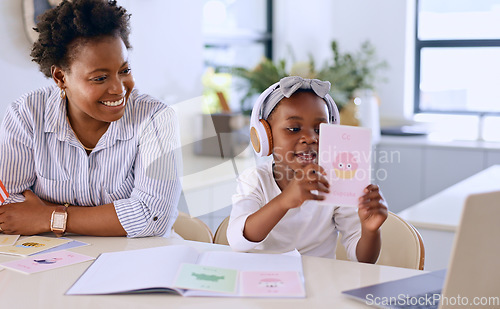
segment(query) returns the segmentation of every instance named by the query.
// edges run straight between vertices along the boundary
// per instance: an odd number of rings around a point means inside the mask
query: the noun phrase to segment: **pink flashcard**
[[[349,126],[326,124],[320,124],[319,149],[319,165],[325,169],[330,186],[330,193],[325,194],[325,200],[319,202],[325,204],[333,204],[339,206],[357,206],[359,197],[363,195],[363,190],[370,184],[371,178],[371,130],[367,128]]]
[[[63,250],[44,254],[37,255],[22,259],[18,260],[11,261],[4,263],[0,264],[2,266],[9,269],[19,271],[28,274],[34,273],[38,272],[57,268],[91,260],[95,258],[73,252]]]
[[[241,296],[256,297],[305,297],[304,285],[300,277],[298,272],[294,271],[242,271],[240,274],[240,292]]]

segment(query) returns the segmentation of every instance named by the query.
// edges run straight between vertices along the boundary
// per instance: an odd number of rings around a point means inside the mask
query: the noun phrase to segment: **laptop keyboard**
[[[405,299],[398,299],[398,302],[395,304],[391,304],[388,308],[401,309],[436,309],[438,308],[441,291],[437,290],[432,292],[421,294],[422,295],[411,296]]]

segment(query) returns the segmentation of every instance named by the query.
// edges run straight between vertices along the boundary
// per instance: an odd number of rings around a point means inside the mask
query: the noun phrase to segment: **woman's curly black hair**
[[[41,15],[38,23],[35,29],[39,34],[38,40],[34,44],[31,52],[32,60],[38,64],[42,73],[50,78],[51,76],[51,66],[55,65],[68,70],[71,60],[71,53],[73,48],[69,48],[71,43],[75,42],[75,39],[90,39],[109,35],[114,36],[119,35],[127,48],[131,48],[128,37],[130,33],[130,16],[123,7],[117,6],[116,0],[64,0],[61,4]]]

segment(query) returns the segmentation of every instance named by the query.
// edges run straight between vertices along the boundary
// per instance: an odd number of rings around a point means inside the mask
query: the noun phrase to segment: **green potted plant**
[[[244,113],[249,114],[252,108],[254,96],[259,94],[264,91],[267,87],[283,77],[291,75],[299,75],[306,78],[314,78],[330,81],[332,85],[330,93],[341,110],[351,105],[357,90],[364,89],[375,89],[377,82],[384,81],[379,75],[380,71],[387,68],[387,63],[378,59],[376,53],[375,47],[368,41],[363,42],[359,51],[355,52],[340,52],[337,41],[333,40],[331,44],[332,58],[326,61],[321,68],[315,69],[316,65],[314,60],[311,56],[308,62],[295,63],[289,72],[286,69],[286,64],[285,60],[280,60],[276,63],[264,57],[259,64],[253,69],[238,67],[229,69],[232,74],[241,78],[243,82],[239,87],[246,93],[241,103],[241,109]]]
[[[240,67],[229,68],[229,71],[234,75],[243,79],[243,83],[239,84],[239,89],[246,92],[245,94],[240,102],[241,111],[246,115],[250,115],[254,103],[252,99],[259,95],[272,84],[284,77],[289,76],[285,69],[286,65],[285,60],[281,60],[276,63],[265,57],[264,56],[255,68],[251,69]]]

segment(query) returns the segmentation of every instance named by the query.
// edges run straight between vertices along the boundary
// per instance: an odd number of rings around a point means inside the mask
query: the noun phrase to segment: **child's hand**
[[[381,194],[379,187],[377,185],[369,184],[364,190],[364,195],[359,198],[358,213],[362,227],[361,229],[369,232],[373,232],[377,231],[386,219],[388,215],[388,211],[386,203]]]
[[[313,194],[311,191],[317,190],[319,192],[329,193],[329,184],[325,176],[326,174],[323,168],[317,164],[311,163],[306,166],[302,169],[294,171],[294,177],[282,193],[282,197],[284,202],[283,205],[286,209],[296,208],[303,204],[307,200],[322,200],[326,197],[317,194]]]

